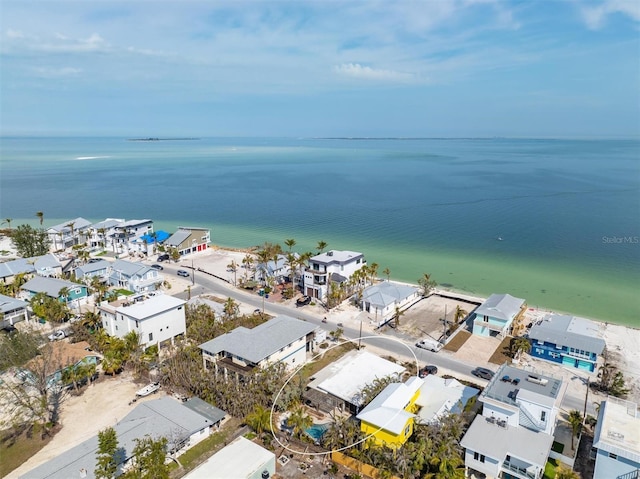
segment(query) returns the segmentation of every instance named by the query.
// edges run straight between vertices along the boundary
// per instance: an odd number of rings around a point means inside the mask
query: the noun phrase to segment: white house
[[[120,288],[124,288],[134,292],[138,292],[155,291],[157,283],[162,283],[164,279],[163,275],[156,270],[148,266],[141,263],[135,263],[123,260],[117,260],[111,264],[108,281],[110,285]]]
[[[353,274],[357,270],[366,265],[366,261],[362,253],[350,251],[340,251],[332,250],[312,257],[309,261],[309,267],[305,270],[304,277],[304,293],[308,296],[322,300],[327,296],[329,282],[335,282],[342,283],[348,280]]]
[[[594,436],[593,447],[596,451],[596,461],[593,479],[603,479],[616,478],[625,479],[638,478],[640,473],[640,414],[636,403],[611,397],[601,403],[598,420]]]
[[[483,336],[498,336],[503,337],[510,333],[514,323],[523,313],[526,308],[525,300],[523,299],[514,297],[508,294],[493,294],[474,311],[475,315],[473,326],[473,334]]]
[[[91,226],[91,222],[83,218],[80,217],[51,227],[47,229],[47,233],[51,242],[51,246],[56,250],[64,249],[72,246],[76,244],[84,244],[89,236],[88,231]]]
[[[462,413],[468,401],[479,393],[478,389],[464,385],[454,378],[444,378],[434,375],[429,374],[423,380],[423,384],[421,387],[421,392],[415,404],[420,407],[417,422],[431,424],[439,422],[442,417],[448,414],[458,414]]]
[[[92,279],[96,277],[102,282],[107,282],[110,275],[112,262],[105,260],[102,260],[91,263],[87,263],[76,268],[75,267],[74,273],[77,279],[81,280],[87,284],[90,284]]]
[[[460,443],[465,449],[465,467],[468,473],[479,473],[491,477],[506,477],[510,475],[517,478],[537,479],[541,478],[553,443],[558,411],[567,386],[561,379],[531,371],[513,367],[505,364],[499,370],[478,398],[483,404],[483,413],[475,418]]]
[[[124,219],[114,218],[108,218],[103,221],[91,225],[87,242],[90,248],[99,250],[102,249],[108,249],[110,245],[114,245],[114,236],[119,232],[118,227],[126,222]]]
[[[313,338],[316,328],[314,324],[286,316],[278,316],[252,329],[240,327],[200,345],[203,355],[204,367],[225,374],[233,373],[241,376],[252,371],[256,367],[263,367],[277,362],[281,362],[294,367],[305,363],[307,359],[307,353],[313,351]]]
[[[99,309],[105,331],[110,335],[122,338],[131,331],[139,333],[141,344],[146,347],[169,341],[173,344],[174,338],[186,334],[185,301],[168,295],[156,294],[152,296],[144,296],[140,295],[126,300],[100,304]]]
[[[388,281],[383,282],[369,286],[363,290],[361,304],[362,309],[371,315],[378,326],[383,324],[394,316],[397,309],[401,310],[406,308],[420,299],[420,291],[418,288]]]
[[[276,471],[276,458],[274,453],[249,440],[244,437],[240,436],[215,454],[197,468],[185,475],[183,479],[268,479],[275,476]]]
[[[12,326],[16,323],[24,320],[28,320],[28,309],[27,311],[28,304],[24,301],[11,297],[0,294],[0,329],[3,329]]]

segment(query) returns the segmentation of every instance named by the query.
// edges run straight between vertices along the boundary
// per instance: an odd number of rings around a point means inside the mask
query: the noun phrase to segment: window
[[[477,452],[474,452],[474,460],[478,461],[482,463],[486,462],[485,461],[485,456]]]
[[[149,333],[149,341],[153,341],[153,333]]]
[[[536,355],[537,354],[544,354],[544,349],[540,348],[535,348]]]
[[[546,421],[546,411],[541,411],[541,415],[540,418],[542,422]]]
[[[182,306],[181,306],[176,309],[180,310],[182,309]]]
[[[406,426],[404,433],[405,436],[408,436],[410,433],[411,426],[410,424]]]
[[[617,455],[613,453],[609,453],[609,458],[611,458],[615,460],[617,460],[618,456]]]

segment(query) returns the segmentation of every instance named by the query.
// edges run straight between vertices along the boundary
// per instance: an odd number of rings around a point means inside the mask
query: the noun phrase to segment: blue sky
[[[494,1],[490,0],[233,2],[146,0],[115,1],[0,0],[0,134],[85,134],[139,136],[448,136],[573,137],[583,138],[640,137],[640,2],[633,0],[565,1]]]

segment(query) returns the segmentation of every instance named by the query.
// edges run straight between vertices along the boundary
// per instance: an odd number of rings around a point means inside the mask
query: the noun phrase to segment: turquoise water
[[[307,429],[306,428],[306,433],[310,436],[316,441],[320,440],[325,433],[328,429],[329,426],[326,424],[313,424],[312,426]]]
[[[525,298],[530,305],[640,327],[640,160],[640,141],[506,140],[435,140],[205,139],[194,141],[131,142],[121,138],[2,138],[0,162],[0,218],[14,218],[12,225],[25,221],[36,224],[35,211],[45,212],[45,227],[80,216],[98,221],[108,217],[153,218],[157,229],[173,230],[178,225],[209,226],[214,244],[244,248],[268,241],[282,243],[287,238],[295,238],[297,251],[313,250],[320,239],[333,248],[363,251],[369,262],[391,270],[391,279],[414,282],[427,271],[444,287],[485,296],[498,291]]]

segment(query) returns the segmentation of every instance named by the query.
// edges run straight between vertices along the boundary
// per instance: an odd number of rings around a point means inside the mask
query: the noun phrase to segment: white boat
[[[144,397],[149,395],[158,391],[160,387],[159,383],[152,383],[137,391],[136,394],[137,397]]]

